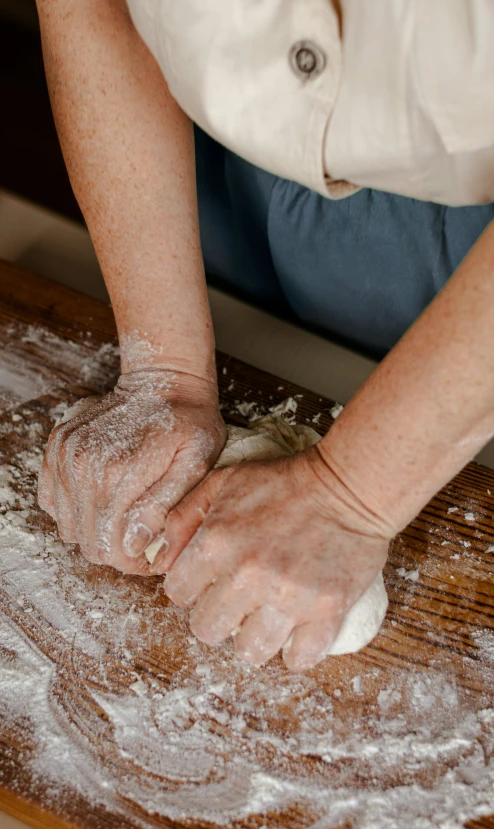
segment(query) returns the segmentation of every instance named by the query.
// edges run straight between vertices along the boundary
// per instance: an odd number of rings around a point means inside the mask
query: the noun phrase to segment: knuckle
[[[60,448],[59,457],[64,466],[68,463],[70,463],[70,467],[79,473],[85,470],[87,463],[87,451],[76,433],[74,432],[63,443]]]
[[[183,507],[180,501],[179,504],[175,505],[168,515],[166,524],[167,532],[173,532],[176,526],[180,527],[184,519],[186,512]]]
[[[137,500],[126,513],[124,519],[124,532],[131,532],[140,525],[147,527],[152,531],[157,531],[163,527],[169,509],[155,499],[147,496]]]
[[[139,511],[149,513],[158,520],[162,520],[166,518],[176,499],[176,492],[170,489],[151,494],[140,499],[139,506]]]
[[[236,569],[233,581],[234,586],[241,586],[245,584],[251,584],[268,586],[272,581],[272,573],[268,565],[263,561],[262,556],[255,553],[249,553],[244,556]]]

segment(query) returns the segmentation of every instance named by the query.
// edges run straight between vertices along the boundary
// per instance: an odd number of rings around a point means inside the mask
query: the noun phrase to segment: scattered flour
[[[280,403],[267,408],[268,412],[275,417],[283,417],[290,424],[295,424],[295,420],[294,415],[298,408],[298,404],[294,397],[288,397]],[[235,408],[238,413],[251,422],[253,422],[263,417],[266,413],[257,401],[236,401]]]
[[[335,419],[342,413],[344,408],[342,404],[336,404],[331,408],[330,413],[330,414],[334,421]]]
[[[161,346],[156,346],[148,339],[147,332],[132,331],[122,335],[120,339],[122,358],[124,365],[124,371],[148,369],[154,362],[162,354],[163,350]]]
[[[297,401],[292,397],[288,397],[279,404],[273,406],[269,408],[269,412],[276,417],[280,417],[289,414],[295,414],[297,410],[298,406]]]
[[[24,759],[35,781],[55,792],[64,785],[126,817],[131,803],[173,820],[202,820],[224,825],[251,814],[288,809],[295,803],[305,804],[311,813],[319,815],[317,826],[329,829],[351,819],[356,827],[391,829],[407,817],[407,829],[460,828],[464,819],[490,810],[488,801],[494,782],[494,759],[484,746],[494,745],[494,708],[471,708],[460,698],[453,676],[442,669],[394,670],[392,674],[364,667],[333,693],[324,691],[324,667],[311,676],[292,676],[276,661],[260,671],[238,663],[230,644],[210,650],[188,634],[187,613],[166,604],[158,579],[140,585],[122,575],[110,588],[103,569],[92,567],[48,532],[35,529],[34,474],[22,463],[2,467],[2,479],[12,493],[0,519],[0,587],[4,609],[15,603],[17,609],[0,616],[0,706],[9,718],[28,717],[37,748]],[[493,635],[482,630],[473,636],[486,665],[485,678],[494,687]],[[139,657],[161,646],[170,654],[171,668],[164,674],[150,672]],[[348,706],[372,684],[376,702],[357,715]],[[81,688],[105,714],[106,720],[83,704],[74,719],[73,704]],[[29,633],[32,624],[50,631],[46,650],[32,645]],[[110,650],[120,661],[120,677],[108,676],[106,654]],[[119,757],[116,771],[101,762],[101,744]],[[358,780],[372,777],[372,786],[362,790]],[[66,669],[68,652],[72,652],[70,673]],[[94,742],[84,734],[98,735]]]
[[[403,578],[407,581],[413,582],[417,582],[419,577],[419,568],[413,570],[407,571],[404,567],[396,568],[396,574]]]
[[[61,544],[48,519],[35,507],[36,475],[41,460],[40,431],[26,410],[19,422],[3,415],[2,435],[19,448],[0,465],[0,711],[7,721],[20,723],[29,736],[20,761],[7,746],[0,760],[0,786],[6,764],[19,761],[47,802],[59,802],[60,791],[76,792],[92,807],[100,806],[143,828],[149,825],[138,806],[154,815],[178,821],[194,820],[224,826],[258,813],[269,828],[269,811],[281,813],[291,825],[295,803],[313,816],[312,829],[332,829],[348,822],[355,829],[460,829],[466,819],[491,812],[494,777],[494,634],[485,628],[471,635],[480,653],[475,663],[487,692],[470,696],[457,686],[447,651],[442,662],[423,667],[396,661],[388,671],[361,657],[331,662],[331,671],[323,664],[306,676],[291,675],[277,659],[260,671],[239,662],[230,643],[209,649],[189,634],[187,612],[172,607],[165,598],[161,580],[126,577],[86,563],[74,548]],[[50,338],[38,331],[29,342],[43,350]],[[415,571],[404,570],[403,578],[416,582]],[[78,358],[88,367],[84,345]],[[85,379],[94,385],[89,367]],[[104,370],[94,366],[96,379]],[[159,652],[168,656],[156,664]],[[64,414],[57,406],[51,416]],[[77,363],[75,348],[69,358]],[[99,350],[104,363],[108,352]]]
[[[18,323],[12,324],[3,327],[3,339],[9,339],[15,345],[8,349],[0,348],[0,409],[4,411],[49,394],[60,388],[64,373],[71,380],[83,385],[89,382],[95,390],[102,391],[118,376],[118,360],[119,350],[115,345],[108,343],[98,347],[90,341],[78,343],[62,339],[43,327]],[[22,354],[22,347],[15,347],[16,343],[25,344],[38,355],[38,364],[36,368],[25,360]],[[15,412],[12,416],[13,422],[18,422],[21,416]],[[51,364],[61,372],[62,377],[49,368]]]
[[[119,371],[119,348],[111,343],[106,343],[99,347],[95,346],[90,339],[82,343],[78,343],[61,338],[44,328],[32,325],[24,326],[17,325],[12,333],[13,336],[20,336],[21,341],[31,345],[44,357],[46,361],[68,372],[83,384],[90,384],[93,389],[103,391],[107,387],[109,382],[113,377],[116,381]],[[57,379],[57,386],[61,381]]]
[[[56,385],[56,377],[47,370],[42,374],[28,366],[20,357],[0,348],[0,407],[4,409],[13,407],[47,393]]]
[[[257,406],[258,404],[254,401],[245,401],[240,403],[236,404],[236,410],[241,416],[250,419],[248,420],[255,419],[260,416],[257,411]]]
[[[482,630],[476,632],[472,634],[472,637],[479,649],[480,654],[483,659],[494,664],[494,627],[492,631]]]

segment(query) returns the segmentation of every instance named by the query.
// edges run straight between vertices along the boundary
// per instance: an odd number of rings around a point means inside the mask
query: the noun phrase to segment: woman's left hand
[[[384,564],[392,532],[342,485],[326,464],[316,446],[291,458],[266,462],[251,462],[211,472],[169,515],[165,532],[169,547],[154,563],[153,573],[168,573],[165,585],[167,595],[179,607],[194,607],[190,619],[191,629],[199,639],[210,644],[218,643],[233,633],[237,652],[248,662],[259,665],[270,659],[281,647],[287,667],[298,670],[310,668],[324,658],[337,634],[345,615],[372,582]]]

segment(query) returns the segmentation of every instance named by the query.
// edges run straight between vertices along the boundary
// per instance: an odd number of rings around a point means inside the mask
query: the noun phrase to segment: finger
[[[80,547],[81,552],[85,560],[96,565],[109,567],[126,575],[151,576],[147,560],[143,558],[137,559],[126,559],[124,563],[120,560],[116,562],[108,557],[102,558],[99,553],[89,552]]]
[[[337,635],[342,621],[339,616],[314,622],[310,622],[297,626],[283,648],[283,659],[288,668],[295,671],[303,671],[312,668],[324,659]]]
[[[294,625],[293,617],[272,605],[266,604],[253,612],[242,625],[240,631],[235,637],[235,648],[239,657],[251,664],[259,666],[271,659],[285,643],[289,637]]]
[[[38,504],[40,508],[46,512],[54,519],[55,508],[54,495],[53,475],[48,462],[47,452],[46,451],[38,478]]]
[[[167,544],[160,550],[152,565],[152,573],[161,574],[168,572],[184,549],[189,543],[203,522],[216,498],[223,487],[231,470],[218,470],[212,472],[179,503],[171,510],[167,519],[165,532]]]
[[[166,473],[138,499],[134,503],[125,515],[123,525],[123,549],[125,554],[132,558],[141,556],[163,529],[168,515],[171,509],[203,478],[207,471],[207,467],[202,459],[198,461],[195,449],[178,451]]]
[[[189,607],[195,604],[200,595],[214,582],[220,573],[222,554],[222,550],[218,544],[214,542],[212,533],[202,526],[198,531],[189,544],[184,550],[169,571],[165,583],[165,592],[172,602],[180,607]]]
[[[134,559],[125,557],[121,557],[116,562],[113,558],[107,565],[127,575],[152,576],[149,563],[145,557],[142,557]]]
[[[68,440],[82,420],[81,414],[83,410],[87,409],[89,401],[94,401],[99,398],[89,397],[76,402],[65,414],[60,422],[52,431],[46,447],[42,465],[38,480],[38,502],[40,507],[47,512],[58,524],[60,534],[65,542],[82,542],[71,504],[74,502],[70,497],[65,483],[67,479],[67,460]],[[84,476],[79,475],[76,491],[79,492],[84,480]]]
[[[98,543],[93,543],[92,539],[88,541],[88,533],[81,529],[79,523],[77,526],[78,542],[81,552],[85,559],[95,564],[111,567],[123,573],[131,575],[151,575],[148,561],[143,557],[136,559],[131,559],[123,555],[115,556],[111,547],[110,535],[108,531],[109,524],[108,517],[108,507],[103,507],[96,515],[94,525],[94,536]]]
[[[190,615],[190,626],[193,633],[202,641],[208,644],[216,644],[230,636],[241,624],[245,617],[256,609],[251,591],[234,589],[230,576],[226,575],[220,578],[201,595]]]
[[[65,543],[78,543],[78,540],[73,521],[72,506],[69,498],[62,484],[58,483],[55,487],[54,494],[54,518],[57,524],[59,535]]]
[[[41,468],[38,479],[38,502],[41,508],[47,512],[56,520],[55,511],[55,488],[58,480],[59,470],[58,458],[61,442],[61,427],[56,427],[51,433],[45,451]]]

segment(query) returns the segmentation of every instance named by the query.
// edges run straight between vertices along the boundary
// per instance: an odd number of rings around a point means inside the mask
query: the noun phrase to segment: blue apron
[[[374,357],[385,355],[441,289],[494,216],[494,204],[453,208],[367,189],[339,201],[328,200],[302,186],[270,174],[246,162],[196,129],[197,178],[201,239],[206,271],[211,280],[269,310],[296,317],[303,324]]]

